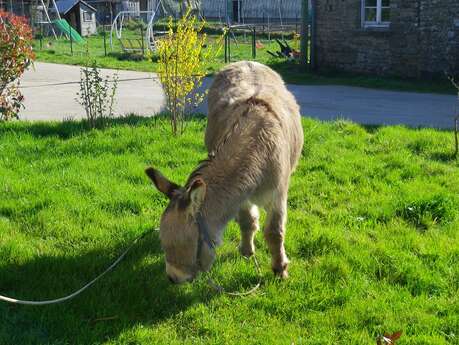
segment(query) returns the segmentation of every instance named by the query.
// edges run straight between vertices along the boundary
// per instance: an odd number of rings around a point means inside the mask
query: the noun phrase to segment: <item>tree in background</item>
[[[34,60],[35,56],[32,49],[32,31],[25,18],[14,15],[0,10],[0,120],[9,120],[17,117],[23,102],[24,97],[19,90],[19,79],[29,64]]]
[[[218,40],[215,45],[207,45],[207,35],[201,32],[205,24],[204,22],[198,22],[197,18],[191,15],[191,9],[188,9],[184,16],[174,25],[173,18],[169,18],[167,35],[157,43],[157,51],[159,59],[158,72],[160,82],[164,90],[166,97],[166,105],[170,115],[170,122],[173,135],[184,133],[186,110],[188,106],[194,107],[201,103],[205,96],[206,92],[198,92],[197,89],[202,85],[202,81],[206,73],[206,63],[215,58],[221,48],[223,36]]]

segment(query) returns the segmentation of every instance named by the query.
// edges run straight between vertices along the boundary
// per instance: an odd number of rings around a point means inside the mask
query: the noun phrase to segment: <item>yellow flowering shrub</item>
[[[194,107],[203,101],[206,92],[198,92],[197,90],[202,84],[203,79],[206,74],[206,63],[217,56],[222,39],[218,40],[216,46],[207,45],[207,35],[201,32],[205,24],[204,22],[198,22],[195,16],[192,16],[189,9],[186,14],[179,20],[175,26],[171,17],[169,17],[168,26],[168,31],[164,38],[157,42],[158,66],[159,79],[166,95],[167,109],[170,114],[170,118],[171,128],[174,135],[183,133],[185,126],[185,121],[186,111],[188,107]]]

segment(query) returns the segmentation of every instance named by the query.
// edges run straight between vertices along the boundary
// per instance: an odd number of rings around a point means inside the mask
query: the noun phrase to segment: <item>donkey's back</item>
[[[303,142],[303,134],[299,107],[294,97],[287,89],[281,77],[269,67],[253,61],[242,61],[228,65],[218,73],[209,91],[208,112],[208,123],[206,132],[205,143],[209,152],[215,151],[217,147],[228,134],[238,125],[249,123],[254,128],[255,132],[270,131],[271,137],[264,142],[255,143],[258,149],[265,147],[290,148],[284,153],[289,156],[290,166],[283,167],[289,170],[294,169],[299,157]],[[245,135],[253,137],[256,133],[245,131]],[[255,105],[259,105],[258,109],[253,109]],[[248,150],[253,150],[253,147],[247,147]],[[244,132],[244,128],[239,130]]]

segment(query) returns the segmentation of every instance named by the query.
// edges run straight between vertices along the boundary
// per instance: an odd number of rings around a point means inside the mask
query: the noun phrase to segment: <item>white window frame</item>
[[[92,22],[92,13],[88,11],[82,10],[83,20],[85,22]],[[87,15],[89,19],[88,18],[87,20],[85,15]]]
[[[366,0],[362,0],[361,3],[361,15],[362,27],[365,28],[388,28],[390,25],[390,21],[382,21],[382,9],[391,9],[391,7],[389,6],[382,6],[382,0],[377,0],[376,7],[376,17],[376,21],[366,21],[366,8],[375,8],[375,7],[371,6],[366,6]]]

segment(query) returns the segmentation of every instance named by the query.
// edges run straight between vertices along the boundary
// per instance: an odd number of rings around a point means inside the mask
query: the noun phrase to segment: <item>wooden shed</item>
[[[82,0],[60,0],[55,2],[59,12],[62,18],[67,20],[72,27],[82,36],[86,36],[98,33],[97,32],[96,17],[96,9],[92,6]]]

